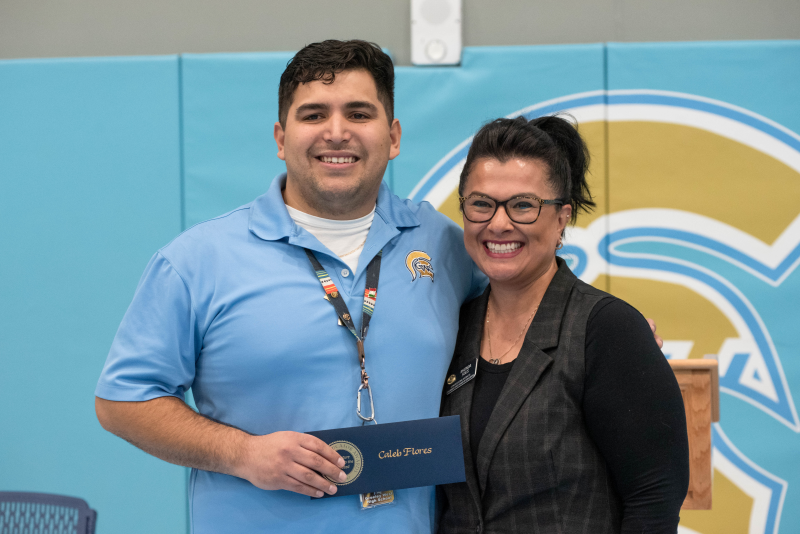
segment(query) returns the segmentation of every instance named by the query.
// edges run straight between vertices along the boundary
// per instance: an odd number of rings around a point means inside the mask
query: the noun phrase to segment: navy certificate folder
[[[346,463],[344,470],[347,475],[346,482],[331,481],[338,486],[337,494],[323,498],[424,486],[461,482],[465,481],[465,473],[459,415],[437,418],[318,431],[307,432],[328,444],[342,456]]]

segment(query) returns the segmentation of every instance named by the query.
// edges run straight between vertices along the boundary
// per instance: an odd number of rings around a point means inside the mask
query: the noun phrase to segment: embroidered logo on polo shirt
[[[429,277],[432,283],[434,280],[434,273],[431,261],[431,257],[423,251],[415,250],[407,254],[405,262],[408,269],[412,276],[412,282],[418,278]]]

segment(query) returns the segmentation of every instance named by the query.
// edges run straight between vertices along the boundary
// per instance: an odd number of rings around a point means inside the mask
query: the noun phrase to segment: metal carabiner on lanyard
[[[358,389],[357,398],[357,416],[365,422],[372,422],[376,424],[374,403],[370,386],[367,384],[362,383]],[[362,413],[361,402],[361,396],[362,390],[366,390],[369,395],[371,414],[369,417],[365,417]]]
[[[365,357],[363,344],[363,340],[357,337],[357,345],[359,360],[361,368],[361,384],[357,393],[357,416],[365,422],[372,422],[376,424],[374,403],[371,390],[369,383],[369,377],[366,372],[365,367]],[[371,414],[369,417],[365,417],[362,413],[361,404],[361,396],[362,390],[366,390],[369,395]]]

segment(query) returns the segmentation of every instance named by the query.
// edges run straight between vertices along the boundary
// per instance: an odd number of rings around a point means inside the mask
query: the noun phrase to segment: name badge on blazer
[[[474,379],[477,373],[478,365],[478,358],[475,361],[459,370],[455,373],[448,376],[446,382],[448,388],[445,393],[449,395],[473,379]]]

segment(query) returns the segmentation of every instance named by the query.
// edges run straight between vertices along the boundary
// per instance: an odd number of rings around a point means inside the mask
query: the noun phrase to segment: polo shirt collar
[[[295,224],[289,214],[281,194],[286,182],[286,172],[275,178],[266,193],[255,199],[250,209],[249,224],[249,230],[255,235],[263,240],[274,241],[288,238],[290,243],[308,247],[301,235],[305,234],[310,235]],[[375,213],[386,225],[396,229],[420,226],[419,220],[405,202],[394,196],[383,181],[380,186]]]

